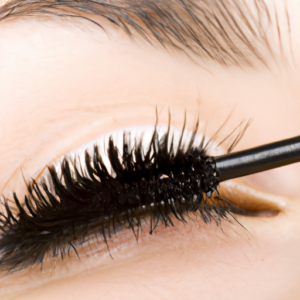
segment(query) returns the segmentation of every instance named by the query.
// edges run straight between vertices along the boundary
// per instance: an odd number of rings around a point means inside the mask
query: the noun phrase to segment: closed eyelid
[[[20,214],[15,213],[6,205],[5,219],[2,227],[5,231],[1,241],[3,249],[7,240],[19,239],[17,231],[25,230],[26,235],[30,235],[32,224],[39,227],[40,241],[38,239],[37,228],[33,228],[36,241],[35,250],[40,246],[40,251],[30,256],[22,256],[28,246],[25,238],[16,251],[10,254],[3,252],[2,265],[12,271],[23,269],[36,264],[43,266],[45,257],[55,259],[59,254],[63,260],[68,256],[78,256],[84,254],[86,250],[77,250],[77,247],[89,244],[89,235],[95,235],[90,241],[96,240],[101,245],[96,247],[98,251],[106,250],[111,255],[110,246],[112,242],[114,250],[119,242],[110,239],[124,227],[132,231],[137,241],[144,228],[152,234],[158,226],[173,227],[175,223],[182,222],[186,223],[190,217],[189,213],[200,213],[194,216],[209,225],[213,220],[217,225],[222,219],[229,220],[232,212],[236,211],[225,198],[213,198],[212,202],[201,195],[207,192],[205,185],[206,180],[201,175],[200,168],[197,174],[182,175],[186,167],[179,171],[176,162],[180,165],[182,160],[175,157],[182,155],[180,151],[191,151],[190,155],[200,155],[200,159],[205,161],[207,144],[212,148],[212,141],[208,142],[203,136],[197,137],[198,125],[197,121],[194,133],[173,129],[169,131],[168,127],[149,127],[133,129],[119,130],[114,134],[108,133],[105,140],[98,140],[103,147],[102,155],[109,157],[105,167],[105,158],[99,155],[99,148],[95,146],[95,142],[90,142],[95,153],[85,150],[92,147],[85,145],[74,151],[75,156],[67,155],[62,159],[58,168],[54,165],[49,165],[50,179],[41,175],[39,180],[29,182],[27,198],[22,207],[18,195],[13,195]],[[267,201],[263,204],[254,205],[255,209],[249,209],[249,215],[257,211],[271,211]],[[146,152],[139,157],[148,146],[140,143],[145,140],[153,147],[148,158]],[[205,180],[193,192],[191,187],[200,180]],[[150,173],[148,169],[157,160],[158,162],[163,159]],[[32,246],[34,238],[26,237]],[[115,172],[109,173],[109,163]],[[61,230],[66,233],[58,239]],[[97,201],[104,202],[99,206],[97,211]],[[16,231],[7,236],[6,231]],[[154,194],[147,192],[148,188],[153,190]],[[80,148],[83,155],[80,162]],[[85,164],[85,171],[79,164]],[[91,203],[92,210],[86,210]],[[111,200],[113,207],[107,206]],[[88,217],[89,222],[82,225]],[[26,219],[30,220],[28,228]],[[194,154],[192,146],[197,150]],[[146,186],[140,190],[141,184]],[[103,213],[103,205],[107,207]],[[119,141],[114,146],[113,141]],[[180,145],[178,151],[175,145]],[[57,238],[52,238],[53,233]],[[156,136],[160,131],[160,137]],[[148,221],[144,223],[146,216]],[[136,135],[135,130],[140,133]],[[101,237],[99,241],[97,235]]]
[[[83,159],[86,165],[85,171],[76,163],[77,155],[75,155],[73,163],[68,156],[61,161],[61,171],[57,171],[53,166],[49,166],[51,181],[42,178],[40,182],[32,181],[27,185],[28,193],[25,199],[25,205],[21,206],[18,196],[14,194],[14,201],[20,212],[14,216],[5,199],[5,212],[3,216],[3,235],[1,241],[4,250],[7,246],[5,241],[12,241],[13,235],[19,241],[18,232],[25,232],[30,235],[30,228],[36,226],[40,228],[40,238],[49,240],[54,233],[57,237],[60,231],[69,232],[69,242],[64,238],[53,248],[53,258],[60,254],[62,258],[72,249],[78,254],[73,243],[84,243],[87,232],[82,232],[81,225],[88,215],[89,222],[84,226],[92,232],[97,227],[108,247],[106,234],[110,237],[110,231],[126,226],[131,227],[134,233],[138,235],[144,214],[150,214],[150,234],[154,231],[159,223],[164,223],[166,227],[174,225],[170,218],[170,214],[174,215],[180,222],[186,222],[184,214],[189,211],[196,211],[203,198],[204,186],[195,194],[191,196],[192,190],[187,186],[181,185],[180,181],[190,180],[178,171],[177,163],[182,164],[180,157],[187,151],[193,151],[192,144],[199,145],[193,133],[186,135],[186,131],[182,131],[177,137],[181,136],[178,150],[173,149],[173,142],[176,143],[167,129],[165,136],[157,137],[157,131],[151,128],[150,136],[146,137],[143,130],[141,136],[134,139],[137,144],[131,149],[130,142],[132,130],[124,141],[128,153],[123,153],[123,162],[119,161],[117,148],[112,144],[113,140],[109,137],[107,146],[104,146],[114,173],[108,174],[108,167],[99,153],[98,147],[94,146],[94,152],[96,156],[85,151]],[[36,254],[32,257],[22,258],[22,253],[26,254],[25,248],[32,246],[26,245],[26,238],[24,247],[19,245],[15,254],[10,258],[9,252],[3,252],[2,262],[7,268],[12,270],[27,267],[34,262],[41,264],[46,254],[52,250],[37,239],[34,249],[40,248],[42,252]],[[148,156],[139,141],[141,137],[149,140],[152,149]],[[204,221],[209,222],[213,220],[218,221],[210,211],[207,205]],[[179,189],[183,189],[184,193],[179,200],[178,207],[178,195],[174,194],[173,184]],[[199,158],[201,166],[201,156],[205,157],[205,147],[192,154]],[[148,185],[144,191],[140,190],[141,185]],[[72,211],[67,209],[75,206],[81,206]],[[205,184],[201,175],[196,173],[200,180]],[[28,236],[27,240],[32,244],[33,240]],[[224,205],[224,217],[227,213],[225,205]],[[147,189],[154,191],[147,195]],[[176,155],[172,158],[174,150]],[[161,172],[168,174],[162,176]],[[168,192],[161,190],[167,188]],[[198,126],[193,130],[198,131]],[[107,228],[112,224],[113,228]],[[35,230],[33,235],[37,237]],[[74,228],[70,232],[69,228]]]

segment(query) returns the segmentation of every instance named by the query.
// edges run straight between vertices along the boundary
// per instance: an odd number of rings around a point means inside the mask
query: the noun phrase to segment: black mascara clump
[[[182,140],[184,128],[179,143],[175,146],[169,130],[160,140],[155,128],[149,148],[145,153],[142,144],[142,140],[131,145],[129,134],[124,133],[123,152],[122,156],[110,137],[107,152],[112,171],[108,171],[99,152],[98,145],[94,146],[93,154],[85,151],[85,165],[78,167],[78,163],[66,157],[61,164],[61,175],[57,171],[53,165],[48,167],[51,180],[47,183],[31,181],[28,185],[28,192],[21,204],[16,194],[13,195],[18,212],[14,212],[5,198],[3,204],[5,209],[0,218],[0,268],[9,271],[21,270],[35,264],[42,264],[46,255],[53,257],[61,255],[63,259],[66,254],[73,250],[77,253],[76,247],[86,241],[91,234],[100,234],[106,243],[111,233],[125,227],[130,228],[136,233],[142,226],[142,219],[149,218],[151,234],[158,224],[162,223],[166,226],[173,226],[172,215],[182,222],[186,222],[186,215],[197,211],[207,224],[213,220],[218,223],[230,213],[230,203],[217,197],[213,201],[209,199],[213,192],[217,193],[218,179],[213,161],[208,155],[203,139],[201,145],[194,145],[197,129],[197,125],[187,145]]]

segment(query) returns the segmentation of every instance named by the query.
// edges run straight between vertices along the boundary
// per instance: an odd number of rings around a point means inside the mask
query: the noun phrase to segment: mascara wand
[[[174,226],[172,215],[180,222],[187,223],[187,216],[197,212],[205,223],[210,224],[213,220],[217,225],[223,220],[229,220],[230,215],[236,220],[235,214],[247,216],[275,216],[281,210],[271,207],[251,206],[236,204],[228,198],[218,197],[218,184],[223,181],[252,174],[295,163],[300,161],[300,136],[242,151],[214,157],[208,156],[206,146],[203,147],[204,138],[199,146],[195,146],[196,127],[186,148],[181,142],[183,135],[181,135],[177,149],[173,148],[173,139],[169,131],[159,139],[155,129],[149,148],[145,154],[141,139],[133,148],[129,147],[130,133],[123,135],[123,157],[120,156],[117,145],[111,136],[107,148],[107,155],[114,175],[109,173],[99,151],[98,145],[94,145],[94,153],[92,157],[88,151],[84,152],[85,171],[75,162],[68,158],[63,159],[59,173],[53,164],[48,167],[50,184],[44,182],[38,183],[34,180],[28,185],[28,193],[22,203],[14,192],[13,196],[15,204],[11,209],[5,197],[3,203],[4,213],[0,212],[0,270],[19,271],[37,264],[41,264],[46,257],[56,257],[60,252],[62,259],[72,251],[79,256],[75,248],[89,242],[90,234],[100,235],[106,244],[109,252],[108,239],[113,232],[115,233],[124,228],[132,229],[137,240],[139,232],[143,230],[142,223],[149,215],[149,234],[153,233],[159,223],[169,226]],[[217,196],[207,200],[211,198],[213,193]],[[73,172],[77,177],[72,177]]]
[[[300,136],[283,140],[249,149],[220,156],[213,157],[219,181],[220,182],[268,170],[284,166],[298,162],[300,162]]]

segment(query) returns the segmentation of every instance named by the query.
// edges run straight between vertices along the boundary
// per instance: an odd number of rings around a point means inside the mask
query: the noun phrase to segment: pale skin
[[[172,114],[172,125],[181,128],[185,110],[190,130],[199,114],[206,136],[212,137],[233,110],[231,117],[215,140],[220,141],[243,121],[254,120],[235,150],[239,150],[298,135],[300,126],[300,99],[299,74],[300,62],[299,26],[300,2],[288,1],[290,9],[292,52],[287,37],[282,37],[287,62],[283,63],[276,42],[271,40],[275,48],[276,62],[270,62],[269,69],[259,64],[255,69],[227,68],[210,61],[189,58],[186,54],[151,46],[138,39],[132,40],[122,31],[106,23],[107,33],[88,24],[82,25],[55,19],[26,19],[0,24],[0,141],[0,189],[4,193],[11,189],[18,190],[18,170],[22,167],[27,176],[34,176],[52,160],[108,131],[134,125],[155,124],[155,106],[160,113],[159,124],[167,124],[169,107]],[[278,215],[271,217],[237,217],[244,227],[224,222],[221,228],[213,224],[207,226],[200,220],[186,224],[177,222],[175,227],[159,227],[151,237],[145,230],[137,244],[131,230],[126,230],[114,239],[112,247],[113,261],[108,254],[104,245],[100,245],[99,253],[91,255],[86,248],[81,259],[73,258],[67,262],[45,263],[43,274],[38,268],[7,276],[0,279],[0,295],[1,299],[169,299],[244,299],[297,300],[300,294],[300,167],[296,165],[251,176],[246,180],[249,186],[281,211]],[[248,201],[253,201],[253,194],[248,194]]]

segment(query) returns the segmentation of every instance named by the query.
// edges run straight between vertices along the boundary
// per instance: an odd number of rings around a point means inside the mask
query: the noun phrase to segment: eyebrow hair
[[[278,19],[276,10],[272,13],[264,0],[253,0],[251,8],[244,0],[96,0],[12,0],[0,7],[0,20],[25,16],[50,15],[54,16],[80,18],[90,21],[103,28],[100,17],[108,20],[124,30],[130,36],[137,33],[150,43],[157,42],[166,48],[171,47],[191,53],[206,59],[210,59],[224,66],[253,66],[258,62],[268,66],[268,59],[274,55],[267,36],[267,29],[275,23],[277,38],[282,58],[284,56],[281,37],[282,30],[278,23]],[[290,34],[290,26],[288,10],[285,5],[286,26]]]

